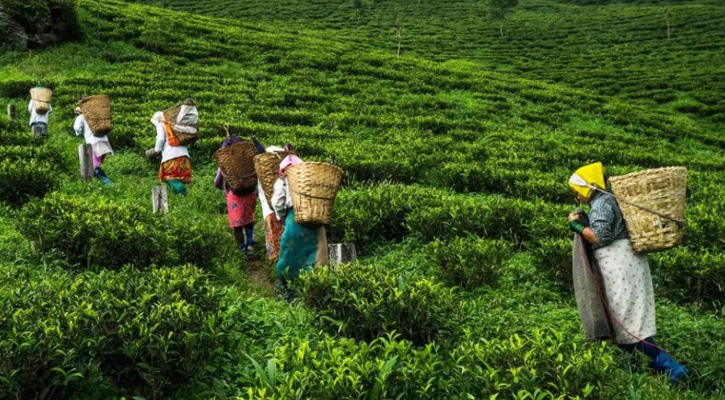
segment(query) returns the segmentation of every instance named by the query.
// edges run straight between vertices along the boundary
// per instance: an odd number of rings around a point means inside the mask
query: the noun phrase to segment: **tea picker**
[[[93,175],[101,180],[105,186],[113,185],[102,168],[105,157],[113,152],[107,135],[112,129],[110,105],[110,98],[104,94],[99,96],[81,97],[80,105],[75,109],[76,117],[73,126],[76,136],[82,136],[86,144],[79,146],[79,157],[81,168],[81,176],[83,180],[90,180],[90,170],[92,166]]]
[[[216,188],[224,190],[228,213],[229,227],[233,230],[238,249],[244,253],[251,252],[256,244],[254,240],[254,215],[257,199],[257,178],[253,161],[257,151],[254,144],[243,140],[230,133],[226,124],[225,127],[227,137],[213,156],[219,165],[214,181]]]
[[[571,213],[568,218],[569,228],[575,233],[572,259],[575,294],[583,328],[588,340],[613,339],[622,349],[630,353],[637,349],[651,358],[650,367],[667,375],[673,384],[687,375],[688,369],[679,364],[657,345],[653,338],[656,333],[654,291],[647,257],[637,251],[655,251],[671,247],[679,243],[679,238],[672,237],[670,228],[681,226],[677,221],[684,217],[684,181],[682,177],[683,168],[667,168],[642,172],[628,183],[630,176],[611,178],[615,193],[607,189],[607,180],[601,162],[579,168],[570,178],[568,184],[580,202],[591,206],[589,215],[580,210]],[[657,218],[669,218],[672,224],[652,225],[647,233],[633,229],[643,220],[652,220],[653,215]],[[647,203],[647,198],[654,195],[654,203],[681,206],[681,214],[670,209],[663,213],[660,208]],[[633,192],[639,193],[639,197],[626,198],[630,185]],[[620,207],[617,201],[639,210],[633,213],[631,208]],[[670,201],[668,193],[681,200]]]
[[[279,165],[279,177],[275,184],[271,201],[275,214],[279,220],[284,220],[285,226],[280,245],[280,253],[276,269],[279,285],[283,287],[286,299],[291,301],[292,295],[289,286],[289,281],[298,277],[301,271],[310,269],[314,266],[326,265],[329,260],[327,237],[325,226],[330,223],[335,198],[340,186],[343,174],[342,169],[334,165],[316,162],[304,162],[295,154],[289,154]],[[292,150],[287,145],[286,150]]]
[[[52,91],[39,82],[30,90],[31,98],[28,106],[28,110],[30,114],[29,126],[31,127],[31,132],[37,136],[46,138],[47,134],[49,115],[52,111],[51,101],[52,99]]]
[[[192,182],[192,166],[187,146],[195,142],[199,138],[198,125],[198,113],[196,105],[189,97],[182,103],[168,109],[163,112],[159,111],[154,114],[150,121],[156,129],[156,140],[154,148],[146,151],[147,157],[152,158],[162,156],[158,176],[159,181],[164,182],[171,188],[174,194],[187,195],[186,185]]]

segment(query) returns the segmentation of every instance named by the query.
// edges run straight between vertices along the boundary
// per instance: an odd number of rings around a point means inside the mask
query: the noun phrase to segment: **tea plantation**
[[[28,52],[10,51],[0,54],[0,104],[18,104],[19,119],[0,118],[0,399],[722,399],[725,395],[725,167],[723,124],[723,7],[716,1],[671,2],[672,37],[662,38],[660,3],[581,6],[572,1],[523,0],[510,16],[503,40],[495,24],[476,23],[482,4],[461,1],[373,2],[358,23],[350,17],[354,3],[250,1],[159,1],[165,8],[115,0],[78,0],[81,40]],[[687,226],[683,246],[649,256],[656,292],[659,343],[692,371],[679,387],[649,371],[643,358],[631,369],[629,357],[613,345],[585,342],[571,287],[571,235],[564,223],[575,202],[565,183],[573,169],[594,160],[604,161],[611,176],[659,166],[682,165],[689,168]],[[296,282],[297,300],[289,304],[269,290],[273,267],[239,255],[227,225],[224,197],[212,184],[216,168],[211,156],[225,136],[224,124],[241,136],[257,135],[264,144],[294,143],[305,160],[327,160],[334,155],[347,174],[328,233],[332,241],[356,243],[360,262],[334,271],[321,267]],[[149,196],[159,165],[143,156],[156,137],[150,116],[190,96],[198,103],[203,138],[189,148],[195,172],[188,196],[171,196],[166,216],[152,215]],[[76,138],[70,132],[78,94],[108,93],[112,98],[114,129],[109,137],[116,153],[103,164],[114,186],[79,181]],[[47,140],[36,139],[27,128],[28,89],[39,79],[55,90]],[[396,57],[389,18],[398,7],[406,19],[404,56]]]
[[[521,0],[506,19],[503,39],[488,1],[460,0],[374,0],[346,1],[324,0],[291,2],[256,0],[135,0],[139,2],[162,4],[175,9],[223,17],[233,17],[245,22],[266,22],[296,30],[317,29],[325,39],[352,41],[365,48],[375,48],[394,55],[399,47],[395,27],[401,27],[401,55],[440,61],[468,60],[477,62],[478,68],[508,72],[517,76],[597,90],[600,94],[625,96],[631,100],[723,123],[725,119],[725,88],[722,77],[725,73],[725,5],[722,1]]]

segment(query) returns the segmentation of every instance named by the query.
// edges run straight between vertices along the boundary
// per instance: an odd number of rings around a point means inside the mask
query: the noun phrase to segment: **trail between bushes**
[[[259,294],[268,297],[275,297],[275,292],[274,283],[269,269],[271,268],[269,264],[262,259],[256,257],[248,259],[245,271],[249,278],[249,283],[251,287],[258,290]]]

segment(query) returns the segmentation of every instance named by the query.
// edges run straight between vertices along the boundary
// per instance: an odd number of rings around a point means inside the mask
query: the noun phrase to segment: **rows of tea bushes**
[[[110,93],[114,111],[113,154],[103,165],[115,185],[79,182],[73,174],[58,178],[58,193],[32,200],[19,209],[0,205],[0,357],[0,395],[0,399],[144,398],[327,399],[614,398],[719,399],[725,387],[721,359],[725,357],[720,260],[723,202],[723,137],[702,122],[678,112],[651,109],[635,102],[480,69],[480,64],[464,62],[437,63],[372,51],[357,41],[265,24],[207,17],[117,1],[80,0],[79,14],[86,37],[83,43],[67,44],[33,54],[9,53],[0,57],[0,101],[25,102],[28,88],[39,77],[55,86],[48,147],[15,148],[34,143],[32,137],[1,132],[4,158],[13,166],[26,156],[75,166],[76,141],[68,136],[77,94]],[[592,160],[603,160],[612,175],[679,163],[690,168],[688,231],[683,247],[650,257],[657,287],[659,342],[692,369],[692,378],[680,389],[647,372],[629,373],[627,358],[614,347],[584,343],[571,291],[566,290],[571,268],[571,241],[564,218],[574,205],[564,183],[573,169]],[[211,185],[217,168],[210,156],[224,138],[223,124],[242,136],[256,135],[266,144],[294,143],[305,160],[326,160],[334,154],[347,174],[329,231],[331,241],[354,241],[361,257],[357,265],[315,269],[293,285],[297,301],[290,304],[252,289],[261,274],[243,274],[246,268],[272,269],[240,258],[226,220],[224,194]],[[159,164],[142,156],[155,137],[149,116],[191,95],[199,104],[202,139],[190,148],[195,174],[187,196],[169,196],[169,215],[151,215],[149,195]],[[522,1],[522,13],[533,13],[532,7],[565,12],[576,8],[551,2]],[[422,1],[425,8],[444,3]]]
[[[523,0],[506,19],[505,38],[500,37],[497,23],[490,16],[492,12],[487,1],[438,0],[420,1],[384,1],[364,2],[362,18],[352,1],[342,3],[331,1],[301,2],[229,0],[220,1],[160,0],[135,0],[182,10],[228,18],[233,17],[245,23],[265,22],[287,30],[307,32],[311,28],[333,40],[355,41],[360,46],[381,49],[390,54],[396,54],[395,20],[402,24],[402,54],[439,61],[474,60],[483,68],[498,70],[515,75],[593,89],[601,93],[619,95],[652,105],[663,104],[679,112],[725,122],[725,100],[722,95],[723,54],[719,50],[725,37],[720,28],[725,22],[725,10],[720,2],[704,0],[666,4],[611,4],[583,7],[562,2],[539,0]],[[668,39],[664,16],[665,7],[669,9],[671,34]]]
[[[88,56],[87,68],[113,75],[78,73],[53,75],[47,79],[56,84],[57,124],[70,126],[71,106],[79,92],[112,94],[115,114],[114,148],[137,151],[152,146],[154,134],[148,116],[190,94],[197,99],[202,115],[203,139],[191,148],[195,162],[206,163],[223,138],[223,123],[242,136],[255,134],[266,143],[295,142],[303,156],[323,160],[335,153],[350,182],[391,181],[451,188],[458,192],[502,194],[509,199],[497,201],[513,209],[547,211],[538,224],[549,226],[569,209],[551,205],[569,203],[571,196],[563,182],[573,169],[592,160],[604,160],[611,175],[673,164],[685,165],[691,170],[688,253],[696,257],[719,243],[710,240],[725,229],[717,215],[723,212],[722,189],[718,171],[723,169],[722,137],[687,117],[637,106],[615,99],[452,64],[443,66],[376,53],[365,53],[346,43],[326,42],[307,35],[276,34],[197,16],[205,24],[193,24],[178,14],[111,1],[93,10],[103,17],[99,33],[110,45],[67,46],[67,50]],[[476,221],[476,216],[498,215],[493,202],[461,197],[452,202],[427,205],[423,199],[404,221],[426,240],[463,233],[500,237],[516,242],[537,241],[542,261],[566,274],[566,232],[561,226],[550,233],[520,231],[528,223],[522,212],[512,211],[517,217]],[[375,229],[379,240],[399,240],[406,234],[395,206],[374,217],[381,225],[366,224],[369,203],[341,203],[344,223],[352,227],[334,233],[365,246],[374,242],[366,232]],[[14,98],[23,94],[33,79],[14,70],[0,84],[0,95]],[[703,296],[716,299],[718,281],[708,272]],[[35,61],[17,61],[31,69],[53,57],[40,54]],[[150,28],[167,24],[181,27],[156,36]],[[82,7],[81,15],[89,24],[94,16]],[[182,47],[187,34],[194,36],[194,42]],[[441,226],[426,225],[431,221],[443,221]],[[361,213],[359,220],[344,213]],[[133,166],[118,173],[135,171]],[[705,266],[692,268],[713,271]]]

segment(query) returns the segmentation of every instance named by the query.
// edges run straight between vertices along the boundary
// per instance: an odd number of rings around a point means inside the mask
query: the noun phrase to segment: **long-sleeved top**
[[[258,182],[258,192],[259,202],[261,203],[263,218],[265,218],[266,219],[268,215],[270,215],[274,213],[274,211],[267,200],[266,197],[265,193],[261,184],[261,182]]]
[[[35,112],[34,100],[31,99],[29,103],[28,109],[30,114],[30,118],[29,125],[31,125],[37,122],[48,124],[49,115],[52,111],[52,106],[49,105],[48,111],[44,114],[39,114]]]
[[[161,153],[162,157],[162,163],[172,159],[185,156],[189,158],[189,153],[186,146],[172,146],[168,144],[164,123],[152,121],[156,128],[157,132],[156,141],[154,149],[157,152]]]
[[[103,142],[109,142],[107,135],[101,136],[95,136],[83,115],[78,115],[75,120],[73,127],[75,132],[77,136],[83,136],[87,144],[95,145],[96,143]]]
[[[614,197],[606,194],[596,193],[590,203],[590,214],[589,212],[590,227],[594,233],[597,239],[597,244],[591,245],[594,250],[608,245],[617,240],[628,238],[625,222],[620,209]]]
[[[272,198],[272,207],[278,220],[283,220],[286,215],[287,211],[292,205],[292,199],[286,177],[284,178],[279,178],[274,185],[274,190]]]

